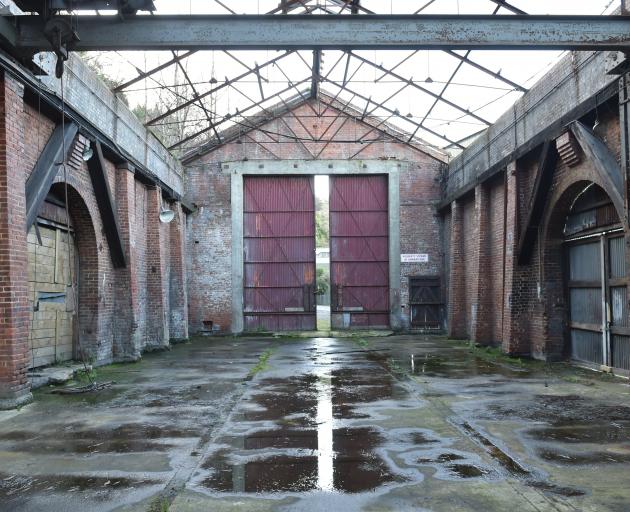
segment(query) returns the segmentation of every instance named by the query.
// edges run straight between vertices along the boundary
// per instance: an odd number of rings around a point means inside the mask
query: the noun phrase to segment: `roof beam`
[[[392,109],[387,106],[361,94],[345,85],[345,86],[339,83],[329,79],[324,80],[338,87],[339,87],[358,98],[367,102],[367,104],[364,112],[360,119],[363,121],[369,109],[369,105],[374,104],[392,116],[404,120],[416,127],[441,139],[463,150],[463,146],[457,142],[450,139],[444,135],[436,132],[431,129],[405,117],[395,110]],[[410,139],[402,142],[412,145],[415,141],[414,139]]]
[[[310,97],[313,99],[318,97],[320,80],[321,58],[321,50],[313,50],[313,60],[311,68],[312,70],[312,76],[310,92]]]
[[[66,122],[64,127],[61,123],[57,125],[40,155],[25,185],[26,211],[26,232],[30,229],[37,217],[39,210],[47,195],[57,173],[66,160],[72,149],[74,140],[78,132],[79,126],[73,122]],[[63,147],[67,152],[63,155]]]
[[[517,251],[517,260],[520,265],[529,263],[533,252],[543,214],[544,208],[551,188],[553,176],[558,159],[558,155],[553,138],[545,141],[540,156],[532,194],[527,212],[527,219],[519,240]]]
[[[222,120],[217,122],[213,127],[207,127],[202,129],[187,136],[169,147],[168,149],[171,150],[175,149],[209,131],[229,121],[233,117],[231,114],[225,116]],[[288,87],[276,92],[273,96],[267,97],[267,99],[252,104],[245,108],[240,110],[238,114],[242,115],[255,108],[262,108],[263,103],[275,97],[285,93],[307,82],[307,79],[295,83],[291,83]],[[209,141],[203,141],[207,143]]]
[[[391,76],[397,80],[407,83],[412,87],[461,112],[462,114],[467,115],[489,126],[491,123],[468,109],[462,107],[438,94],[437,94],[413,81],[413,78],[409,79],[402,76],[381,65],[375,63],[353,52],[352,56],[361,61]]]
[[[526,12],[508,3],[507,1],[503,0],[489,0],[496,4],[500,7],[502,7],[511,12],[515,14],[522,15],[528,14]]]
[[[232,79],[228,80],[209,90],[198,95],[197,97],[187,101],[170,109],[156,117],[146,122],[146,126],[151,126],[179,111],[212,94],[241,80],[249,75],[259,73],[261,69],[274,64],[293,52],[287,52],[270,60],[251,70],[245,72]]]
[[[468,53],[465,55],[461,55],[451,50],[445,50],[449,55],[491,76],[496,79],[501,81],[519,91],[524,93],[528,91],[526,88],[504,77],[498,73],[494,72],[483,66],[473,61],[468,57]]]
[[[189,51],[182,54],[174,56],[173,58],[166,62],[155,67],[150,70],[142,72],[143,71],[138,70],[139,72],[138,76],[114,88],[112,92],[116,93],[120,92],[132,85],[147,78],[156,73],[168,67],[173,64],[177,63],[195,53],[194,51]]]
[[[235,49],[504,49],[625,50],[630,46],[630,16],[506,15],[421,15],[367,15],[355,16],[339,15],[317,16],[305,15],[283,16],[255,15],[139,15],[125,19],[114,16],[60,16],[67,23],[78,24],[80,40],[74,42],[71,49],[77,51]],[[51,44],[44,34],[45,18],[35,15],[6,17],[16,31],[5,35],[4,40],[14,40],[17,50],[34,52],[51,50]]]
[[[95,194],[96,200],[103,224],[103,227],[110,251],[111,260],[114,268],[122,268],[126,267],[126,260],[117,213],[108,181],[105,160],[103,156],[101,143],[97,140],[94,144],[94,154],[87,162],[87,166]]]

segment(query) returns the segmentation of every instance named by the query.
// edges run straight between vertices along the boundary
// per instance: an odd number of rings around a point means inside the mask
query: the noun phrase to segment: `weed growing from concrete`
[[[269,359],[275,350],[276,348],[275,346],[265,350],[259,357],[258,363],[249,371],[248,376],[252,377],[258,373],[263,371],[267,368]]]
[[[75,379],[78,383],[85,384],[90,383],[95,381],[97,377],[97,371],[93,369],[81,369],[76,371],[75,375]]]
[[[149,506],[148,512],[169,512],[170,506],[170,502],[168,498],[164,497],[158,497],[153,500]]]
[[[364,349],[368,349],[370,345],[370,343],[367,339],[353,335],[351,337],[352,341]]]
[[[387,361],[387,365],[391,372],[395,374],[395,375],[399,377],[407,375],[407,371],[402,367],[400,366],[396,360],[390,357]]]

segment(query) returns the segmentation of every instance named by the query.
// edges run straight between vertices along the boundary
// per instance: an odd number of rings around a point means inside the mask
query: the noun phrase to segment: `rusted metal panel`
[[[626,276],[626,268],[625,245],[625,239],[622,235],[621,237],[612,238],[609,240],[610,268],[610,278],[622,278]]]
[[[571,329],[571,358],[574,360],[594,364],[603,364],[602,339],[602,335],[600,332],[575,329]]]
[[[316,322],[315,285],[315,231],[313,181],[312,177],[298,176],[277,177],[273,176],[244,177],[244,306],[245,330],[304,330],[315,329]]]
[[[365,327],[389,327],[389,286],[387,177],[379,175],[371,176],[330,176],[330,219],[332,328]]]
[[[630,371],[630,336],[614,335],[612,338],[612,365],[617,368],[627,371]]]
[[[596,365],[604,364],[604,342],[605,334],[603,330],[602,276],[601,241],[598,237],[595,241],[568,246],[569,272],[569,296],[571,331],[571,359]]]
[[[600,247],[599,241],[591,243],[586,243],[570,247],[569,251],[570,267],[570,277],[571,281],[592,281],[597,283],[601,283],[601,270]]]

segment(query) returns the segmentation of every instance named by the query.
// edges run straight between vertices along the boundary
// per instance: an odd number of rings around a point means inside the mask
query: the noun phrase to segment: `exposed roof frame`
[[[197,99],[201,99],[213,94],[222,89],[229,86],[250,75],[255,74],[265,67],[275,64],[295,51],[290,50],[279,56],[275,57],[253,69],[245,72],[231,79],[224,80],[224,82],[192,99],[174,107],[146,122],[145,125],[149,126],[153,125],[175,113],[195,103]]]
[[[263,109],[272,115],[262,117],[246,118],[221,132],[222,138],[221,143],[214,139],[207,142],[198,148],[192,149],[185,153],[181,160],[184,165],[192,161],[202,155],[215,150],[224,145],[239,139],[245,136],[244,127],[247,132],[257,130],[264,125],[279,118],[306,102],[310,103],[314,100],[309,99],[303,94],[296,94],[288,100],[282,100],[273,106]],[[322,113],[323,116],[330,107],[338,112],[359,120],[385,136],[408,146],[417,151],[427,154],[441,162],[446,162],[447,158],[443,152],[420,139],[415,138],[412,144],[407,143],[409,134],[402,131],[379,118],[368,118],[362,119],[362,112],[354,108],[351,101],[344,103],[340,102],[332,95],[327,92],[320,90],[320,95],[316,100],[327,107]],[[326,142],[330,139],[315,139],[311,142]],[[282,137],[298,139],[293,133]],[[242,110],[242,114],[257,105],[253,105]],[[375,141],[363,141],[366,146]],[[309,79],[305,79],[302,83],[307,83]],[[357,139],[358,143],[363,142]]]
[[[401,82],[401,87],[411,87],[433,98],[432,106],[428,104],[423,111],[415,113],[420,117],[413,120],[409,117],[392,114],[390,117],[405,117],[404,121],[415,127],[415,131],[411,134],[410,142],[420,129],[432,134],[447,142],[451,147],[462,147],[461,142],[467,140],[470,136],[460,138],[462,133],[458,132],[456,136],[449,138],[423,126],[430,114],[438,103],[443,103],[456,110],[469,118],[463,122],[469,121],[471,117],[487,125],[489,123],[482,111],[472,110],[473,106],[465,108],[457,104],[462,103],[457,96],[448,96],[447,90],[452,83],[458,71],[465,65],[472,67],[520,92],[527,92],[526,88],[494,71],[489,69],[470,58],[470,49],[465,53],[446,48],[441,51],[460,62],[447,80],[441,90],[422,86],[422,82],[414,82],[413,78],[407,79],[403,75],[409,76],[411,71],[396,73],[396,69],[413,57],[419,50],[410,50],[409,54],[399,64],[388,63],[386,68],[380,65],[381,69],[380,77],[374,80],[379,81],[386,77],[390,77]],[[282,97],[278,94],[268,94],[263,85],[264,79],[260,72],[261,68],[270,63],[265,63],[261,66],[249,64],[238,59],[227,50],[222,50],[228,55],[238,61],[246,68],[247,72],[221,83],[207,91],[199,94],[193,81],[185,74],[186,95],[190,98],[173,108],[146,123],[148,126],[155,125],[169,116],[190,105],[198,105],[208,120],[210,130],[214,131],[214,138],[220,138],[220,133],[212,123],[217,113],[209,111],[208,107],[209,103],[202,100],[208,96],[227,86],[232,88],[241,93],[248,90],[244,84],[242,88],[239,82],[252,74],[256,76],[260,92],[261,101],[256,103],[262,108],[263,102],[273,100],[277,95],[282,102]],[[406,17],[376,13],[368,9],[358,0],[330,0],[324,5],[318,0],[278,0],[279,5],[266,14],[273,15],[278,14],[278,19],[286,15],[298,13],[296,20],[309,17],[300,15],[319,11],[336,16],[326,18],[334,23],[341,18],[339,14],[350,12],[353,16],[345,16],[346,20],[353,18],[363,18],[367,15],[376,21],[388,19],[394,20]],[[310,97],[317,97],[320,84],[328,80],[333,83],[339,88],[336,98],[345,90],[348,94],[353,94],[348,86],[352,80],[352,76],[361,68],[357,68],[352,74],[350,65],[353,58],[358,59],[360,66],[369,65],[378,69],[377,59],[373,61],[354,52],[348,48],[342,48],[343,52],[334,67],[345,59],[345,68],[343,81],[339,80],[333,81],[327,79],[332,71],[326,66],[325,77],[322,77],[321,58],[321,49],[314,51],[312,62],[308,64],[311,74]],[[170,66],[177,66],[183,70],[182,62],[197,51],[189,50],[148,71],[139,71],[139,76],[116,88],[116,92],[120,92],[131,85],[150,77],[154,74]],[[540,18],[552,18],[548,16],[527,16],[525,12],[505,0],[487,0],[496,6],[494,14],[504,9],[519,16],[498,16],[504,19],[520,19],[526,22]],[[366,116],[383,105],[388,107],[383,112],[399,112],[395,105],[387,105],[387,100],[381,102],[375,101],[371,97],[366,100]],[[213,0],[233,15],[224,17],[231,18],[238,22],[248,17],[257,18],[257,16],[239,15],[228,4],[239,5],[238,2],[223,0]],[[421,13],[436,0],[428,0],[415,13]],[[603,16],[592,16],[591,18],[599,22],[609,17]],[[584,17],[555,17],[564,20]],[[422,15],[418,18],[432,19],[432,15]],[[170,86],[163,86],[166,90],[176,91]],[[451,16],[458,21],[464,16]],[[477,19],[490,16],[482,15],[473,18]],[[86,20],[89,18],[82,16],[78,20]],[[306,62],[300,52],[296,54]],[[205,120],[199,119],[196,120],[205,124]],[[421,119],[420,123],[414,123],[416,119]],[[282,58],[291,53],[289,50]],[[445,92],[450,99],[444,98]],[[162,17],[153,15],[153,19]],[[285,74],[287,80],[291,83],[289,77]],[[144,15],[136,18],[145,18]],[[187,134],[185,141],[189,140]],[[332,12],[338,8],[338,12]],[[172,120],[176,123],[177,119]]]

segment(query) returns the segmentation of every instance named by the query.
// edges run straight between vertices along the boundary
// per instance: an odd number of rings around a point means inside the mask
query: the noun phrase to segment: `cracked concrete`
[[[626,483],[630,460],[630,387],[626,381],[558,364],[513,361],[435,336],[390,336],[365,338],[206,338],[174,347],[171,352],[147,355],[141,362],[97,369],[99,381],[116,381],[111,388],[94,394],[52,395],[50,386],[35,392],[35,402],[17,411],[0,413],[0,510],[22,511],[195,510],[279,510],[452,511],[465,510],[574,511],[626,510],[630,492]]]

